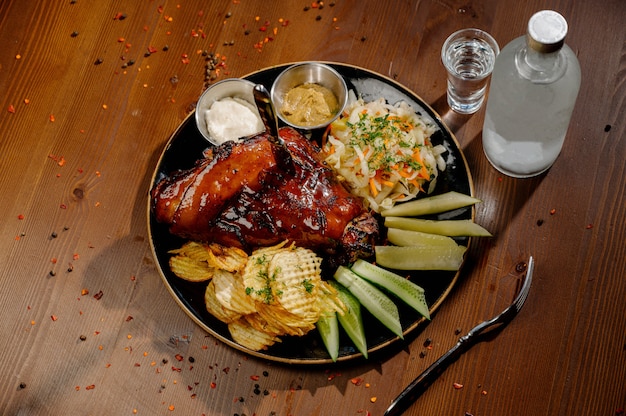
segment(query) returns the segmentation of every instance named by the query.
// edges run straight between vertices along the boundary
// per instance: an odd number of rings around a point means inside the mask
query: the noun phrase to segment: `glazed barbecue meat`
[[[168,224],[171,233],[186,238],[242,248],[249,251],[257,247],[267,246],[288,240],[327,256],[333,264],[343,264],[353,261],[358,257],[368,257],[373,254],[374,244],[378,234],[378,222],[364,207],[361,199],[352,195],[336,177],[333,171],[323,163],[319,148],[293,129],[281,127],[280,134],[291,156],[291,161],[281,156],[280,149],[269,141],[266,132],[240,143],[228,142],[214,149],[191,170],[176,173],[159,181],[151,191],[152,209],[157,221]]]

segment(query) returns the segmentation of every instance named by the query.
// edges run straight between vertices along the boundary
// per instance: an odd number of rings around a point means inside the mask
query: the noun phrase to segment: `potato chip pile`
[[[206,310],[227,325],[233,340],[243,346],[256,351],[267,348],[280,340],[283,335],[301,336],[311,331],[322,314],[337,312],[343,314],[346,306],[338,299],[335,289],[321,278],[321,259],[311,250],[282,243],[275,246],[258,249],[249,255],[238,248],[187,241],[181,248],[171,251],[170,266],[172,272],[182,279],[195,282],[208,282],[205,293]]]

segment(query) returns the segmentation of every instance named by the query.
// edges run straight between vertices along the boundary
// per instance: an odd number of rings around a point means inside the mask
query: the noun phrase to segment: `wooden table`
[[[518,317],[502,333],[473,348],[448,369],[412,407],[408,415],[622,415],[626,406],[626,122],[626,3],[622,0],[564,2],[555,0],[441,1],[239,1],[4,1],[0,3],[0,212],[4,213],[0,228],[0,413],[4,415],[364,415],[380,415],[402,388],[458,340],[459,333],[494,315],[511,296],[503,279],[520,274],[514,268],[533,254],[536,260],[535,279],[528,302]],[[228,77],[239,77],[265,67],[303,60],[335,61],[366,68],[398,81],[430,103],[456,133],[473,175],[476,196],[485,201],[477,207],[476,221],[493,232],[495,238],[478,240],[472,246],[458,283],[428,325],[392,352],[334,366],[289,366],[258,359],[222,344],[195,324],[171,298],[157,271],[149,246],[146,207],[150,178],[168,138],[190,112],[207,84]],[[584,79],[564,148],[554,167],[544,176],[520,181],[501,175],[488,164],[482,152],[481,135],[484,109],[467,118],[450,113],[445,102],[445,73],[438,54],[446,35],[462,27],[478,27],[491,32],[502,46],[523,33],[529,16],[546,7],[562,12],[571,26],[567,41],[579,56]],[[206,54],[217,57],[209,66]]]

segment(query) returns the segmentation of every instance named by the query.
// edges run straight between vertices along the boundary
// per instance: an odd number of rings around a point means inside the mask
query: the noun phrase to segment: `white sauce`
[[[205,119],[208,132],[215,143],[221,144],[229,140],[236,140],[240,138],[258,133],[264,130],[264,126],[255,107],[247,101],[237,98],[228,97],[214,102],[209,109],[205,113]]]

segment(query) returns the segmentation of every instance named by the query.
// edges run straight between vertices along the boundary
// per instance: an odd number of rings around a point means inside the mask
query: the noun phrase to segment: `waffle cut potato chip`
[[[268,267],[268,275],[273,277],[270,283],[279,304],[292,315],[300,319],[300,322],[314,324],[318,319],[320,311],[318,301],[319,286],[321,281],[321,259],[313,251],[303,248],[294,248],[290,250],[285,250],[273,255]]]
[[[255,304],[251,297],[247,295],[240,275],[223,270],[215,270],[212,282],[214,285],[217,300],[227,309],[243,315],[254,313],[256,312]]]
[[[207,286],[205,293],[205,306],[208,312],[222,322],[228,324],[233,322],[237,320],[243,316],[239,313],[226,307],[217,299],[214,282],[212,280]]]
[[[265,349],[277,342],[280,342],[280,338],[259,330],[255,328],[244,319],[240,319],[227,325],[228,326],[229,331],[234,341],[252,350],[259,351],[257,350]]]
[[[174,256],[170,257],[169,264],[172,271],[175,275],[185,280],[193,282],[201,282],[209,280],[213,277],[214,268],[208,264],[209,252],[206,246],[195,242],[188,242],[179,249],[170,251]]]
[[[170,268],[174,274],[183,279],[193,282],[200,282],[210,280],[213,276],[215,270],[224,270],[232,272],[237,272],[244,268],[247,262],[247,255],[243,250],[233,247],[226,247],[216,244],[207,245],[197,242],[191,241],[184,244],[181,248],[169,251],[169,253],[175,255],[170,258],[169,262]]]
[[[347,306],[342,302],[338,295],[337,290],[333,287],[326,281],[322,280],[319,286],[319,294],[318,299],[320,314],[331,315],[335,313],[342,315],[344,315],[347,310]]]
[[[231,272],[237,272],[241,270],[246,266],[248,257],[247,252],[235,247],[225,247],[218,244],[212,244],[208,247],[210,248],[207,261],[209,265],[218,269]]]
[[[215,244],[187,243],[179,249],[171,251],[170,265],[173,272],[183,279],[198,282],[210,280],[205,291],[205,302],[207,311],[226,324],[234,341],[243,346],[255,351],[267,348],[280,340],[280,336],[302,336],[313,330],[322,313],[344,312],[345,308],[334,288],[321,279],[321,259],[313,251],[284,242],[277,245],[258,249],[248,255],[240,249],[222,246]]]

